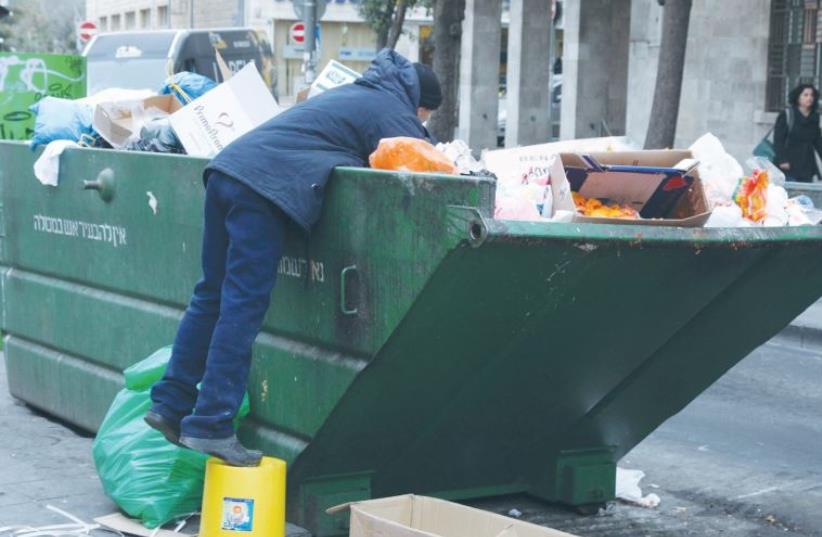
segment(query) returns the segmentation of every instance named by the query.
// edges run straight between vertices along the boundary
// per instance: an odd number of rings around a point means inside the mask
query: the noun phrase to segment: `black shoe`
[[[144,417],[144,421],[151,427],[157,430],[165,437],[167,441],[180,447],[185,447],[179,442],[180,432],[179,425],[172,422],[155,411],[149,410]]]
[[[249,467],[258,466],[262,458],[263,454],[261,451],[245,449],[234,434],[230,437],[221,439],[207,439],[184,436],[180,436],[180,443],[184,446],[189,448],[221,459],[231,466]]]

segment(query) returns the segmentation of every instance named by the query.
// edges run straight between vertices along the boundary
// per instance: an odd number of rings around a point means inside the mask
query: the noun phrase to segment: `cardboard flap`
[[[331,515],[338,514],[338,513],[350,510],[351,506],[358,502],[349,502],[341,504],[326,509],[326,514]]]
[[[187,154],[191,156],[208,158],[212,157],[237,138],[279,113],[280,109],[258,71],[254,62],[250,62],[228,80],[193,101],[173,114],[170,119],[171,125]]]
[[[215,46],[215,56],[218,67],[219,70],[224,82],[229,80],[233,75],[233,73],[226,63],[219,50]]]
[[[145,122],[152,120],[151,111],[155,109],[166,115],[171,115],[182,107],[178,100],[171,95],[161,95],[140,100],[120,101],[100,103],[96,105],[94,109],[92,123],[96,131],[110,144],[117,149],[124,146],[132,136],[136,136]]]

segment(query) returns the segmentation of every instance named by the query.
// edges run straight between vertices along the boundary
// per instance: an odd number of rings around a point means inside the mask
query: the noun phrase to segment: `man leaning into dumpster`
[[[152,387],[151,398],[153,403],[144,420],[173,443],[217,457],[235,466],[256,466],[263,453],[245,448],[237,439],[232,424],[246,391],[253,343],[260,330],[268,306],[282,252],[285,229],[290,220],[308,232],[319,218],[326,182],[336,166],[364,166],[382,138],[401,136],[428,138],[423,123],[442,101],[439,82],[430,67],[411,63],[398,53],[386,49],[380,52],[364,75],[355,83],[332,89],[285,111],[233,142],[216,156],[205,169],[205,220],[202,254],[202,279],[197,283],[174,342],[172,355],[163,379]]]

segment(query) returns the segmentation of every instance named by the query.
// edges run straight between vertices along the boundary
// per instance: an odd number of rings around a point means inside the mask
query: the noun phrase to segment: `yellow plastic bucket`
[[[202,508],[200,537],[285,537],[285,527],[286,462],[280,459],[264,457],[258,467],[237,467],[228,465],[219,459],[212,458],[207,461]]]

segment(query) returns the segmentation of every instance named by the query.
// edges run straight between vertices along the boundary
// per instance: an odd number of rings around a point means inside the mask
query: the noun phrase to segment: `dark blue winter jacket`
[[[222,150],[208,165],[205,172],[206,179],[210,170],[218,170],[244,183],[277,205],[296,222],[308,231],[318,219],[322,205],[324,188],[334,168],[338,166],[364,166],[382,138],[398,136],[425,138],[428,134],[416,115],[420,96],[419,81],[412,63],[398,53],[385,49],[379,53],[361,79],[354,83],[329,90],[287,110],[239,138]]]

